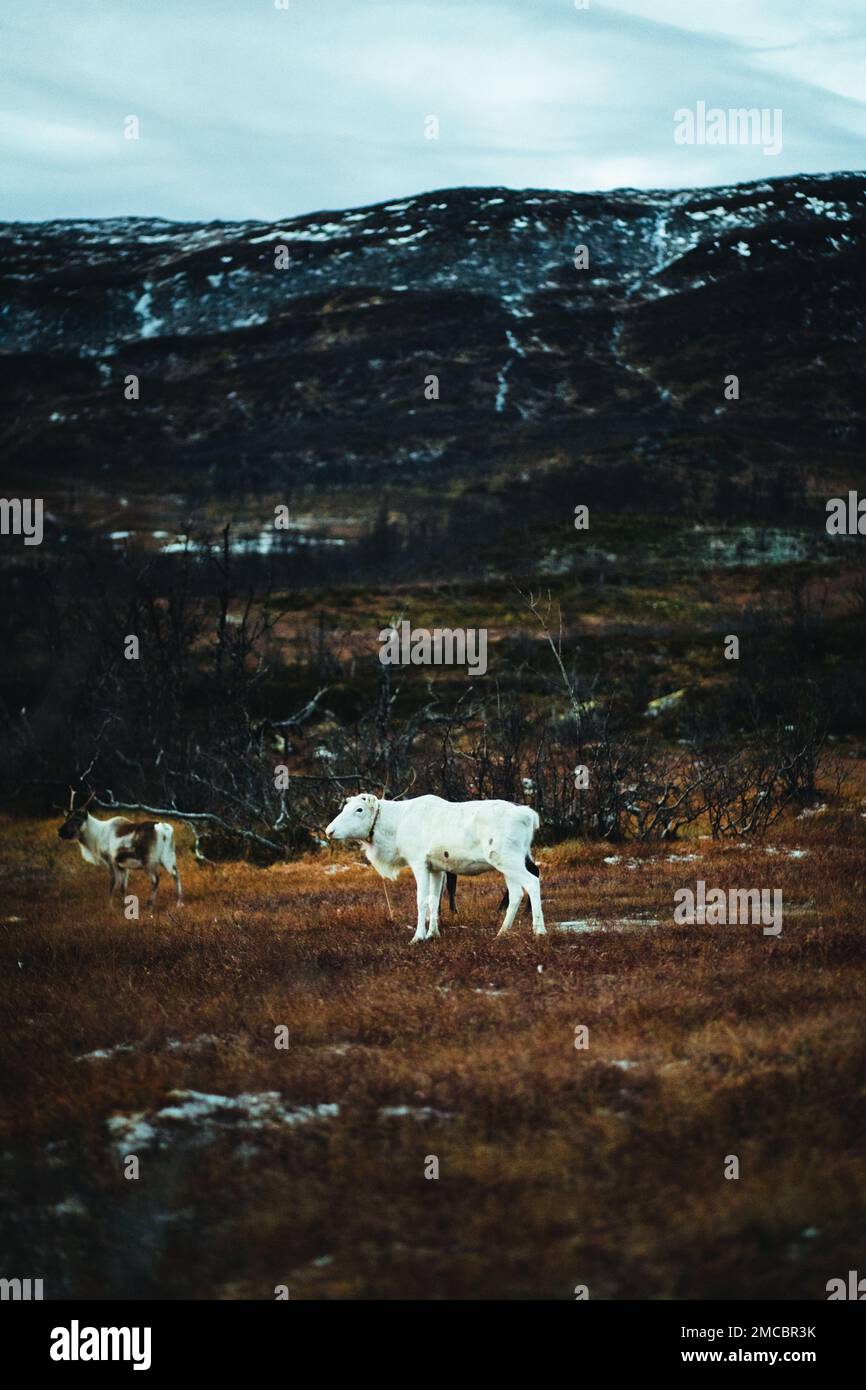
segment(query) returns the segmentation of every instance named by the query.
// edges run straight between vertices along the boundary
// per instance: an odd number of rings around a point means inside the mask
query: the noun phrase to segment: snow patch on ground
[[[140,321],[140,337],[145,338],[156,336],[162,327],[164,320],[155,316],[152,311],[152,291],[150,286],[146,284],[143,293],[134,305],[134,311]]]
[[[649,927],[661,925],[661,919],[648,917],[644,918],[627,918],[605,921],[595,918],[574,919],[558,922],[556,926],[558,930],[572,932],[606,932],[633,931]]]
[[[220,1045],[222,1040],[214,1034],[202,1034],[190,1040],[171,1038],[166,1040],[164,1046],[166,1050],[175,1052],[198,1051],[208,1047]],[[128,1043],[121,1043],[108,1047],[77,1056],[75,1060],[81,1062],[86,1061],[107,1060],[120,1055],[129,1054],[144,1050],[140,1044]]]
[[[455,1118],[454,1112],[446,1112],[427,1106],[416,1107],[401,1105],[397,1106],[382,1107],[379,1111],[380,1118],[411,1118],[417,1121],[442,1120],[449,1120]]]
[[[302,1125],[337,1118],[340,1107],[335,1104],[289,1107],[278,1092],[244,1093],[234,1096],[211,1094],[190,1090],[174,1090],[169,1093],[171,1103],[156,1111],[114,1115],[107,1120],[107,1127],[119,1153],[126,1154],[149,1148],[165,1149],[176,1139],[197,1143],[207,1142],[221,1133],[244,1134],[250,1130],[258,1132]]]
[[[76,1061],[106,1060],[118,1055],[134,1053],[137,1047],[131,1043],[122,1043],[103,1049],[98,1049],[86,1054],[83,1054],[75,1058]]]

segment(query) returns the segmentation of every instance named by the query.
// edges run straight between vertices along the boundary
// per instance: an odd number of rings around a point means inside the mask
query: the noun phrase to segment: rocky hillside
[[[498,477],[578,480],[588,498],[642,509],[743,516],[808,509],[830,487],[856,484],[865,437],[866,174],[797,177],[715,189],[587,195],[498,188],[456,188],[359,209],[294,218],[278,223],[176,223],[147,218],[0,225],[0,323],[6,475],[58,477],[133,491],[144,472],[170,479],[172,491],[253,489],[426,484],[446,478],[470,485]],[[728,374],[739,376],[740,400],[723,397]],[[128,374],[140,378],[140,400],[123,396]],[[439,399],[425,398],[425,380],[437,376]],[[574,265],[578,247],[587,248],[588,267]]]

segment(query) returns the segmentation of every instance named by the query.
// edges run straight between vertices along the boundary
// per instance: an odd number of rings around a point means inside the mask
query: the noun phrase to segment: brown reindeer
[[[151,891],[147,906],[154,907],[158,888],[161,868],[165,868],[175,880],[178,906],[182,904],[182,890],[176,860],[173,827],[167,823],[156,821],[133,822],[120,817],[101,820],[90,814],[88,808],[94,797],[93,792],[81,808],[74,810],[75,791],[70,787],[70,802],[58,834],[61,839],[77,841],[82,856],[88,863],[105,866],[109,872],[109,902],[113,899],[115,889],[120,885],[121,895],[125,897],[129,870],[142,867],[150,875]]]

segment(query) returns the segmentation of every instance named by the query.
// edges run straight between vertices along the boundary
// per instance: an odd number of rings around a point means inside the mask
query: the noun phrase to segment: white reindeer
[[[525,889],[531,903],[533,932],[537,935],[545,934],[538,871],[528,854],[540,819],[534,809],[499,800],[451,803],[431,794],[395,803],[366,793],[348,798],[338,816],[327,827],[326,834],[330,839],[360,841],[366,857],[381,876],[396,879],[402,866],[410,866],[417,883],[417,927],[412,943],[439,936],[438,913],[445,873],[473,876],[494,870],[504,875],[510,900],[499,934],[509,932]]]
[[[183,902],[181,884],[176,862],[173,827],[167,823],[154,821],[133,822],[117,816],[104,821],[90,814],[88,809],[93,793],[82,808],[74,810],[74,792],[71,788],[70,802],[65,821],[58,831],[60,839],[77,841],[82,856],[88,863],[107,866],[110,878],[109,903],[113,898],[116,887],[121,886],[121,897],[125,896],[130,868],[145,868],[149,874],[152,890],[147,904],[151,909],[154,905],[159,884],[160,868],[165,868],[174,878],[178,906]]]

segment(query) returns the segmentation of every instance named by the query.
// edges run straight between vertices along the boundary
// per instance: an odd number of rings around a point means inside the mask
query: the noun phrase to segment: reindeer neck
[[[378,804],[377,811],[365,844],[365,854],[371,862],[379,861],[386,863],[394,856],[396,829],[392,813],[392,803],[381,800]]]
[[[77,839],[82,843],[92,846],[99,842],[100,832],[103,822],[100,821],[88,811],[85,819],[78,833]]]

